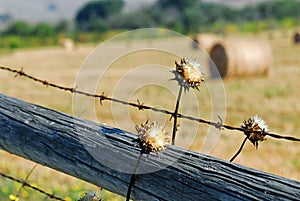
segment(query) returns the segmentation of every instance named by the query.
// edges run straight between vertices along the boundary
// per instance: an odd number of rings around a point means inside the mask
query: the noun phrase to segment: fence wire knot
[[[18,71],[17,72],[15,76],[15,77],[20,76],[24,76],[25,74],[24,69],[23,71],[23,67],[20,67],[22,68]]]
[[[106,96],[103,91],[102,93],[99,97],[100,106],[101,105],[103,105],[102,101],[108,98]]]
[[[137,101],[138,105],[137,106],[138,110],[144,110],[144,103],[141,103],[138,98]]]
[[[70,88],[71,93],[76,93],[77,91],[77,85],[76,87]]]
[[[223,130],[224,130],[223,124],[223,120],[218,114],[217,116],[219,120],[215,125],[215,128],[219,129],[220,131]]]
[[[246,128],[237,127],[223,124],[223,119],[218,115],[219,122],[208,121],[200,118],[197,118],[173,112],[166,110],[157,109],[157,108],[145,105],[138,100],[138,104],[124,101],[116,99],[111,97],[107,97],[103,91],[101,95],[88,93],[83,91],[77,90],[77,87],[73,88],[70,88],[59,85],[43,80],[37,78],[27,74],[24,71],[22,66],[20,70],[16,70],[5,66],[0,66],[0,69],[14,73],[16,73],[15,77],[20,76],[24,76],[36,82],[41,83],[46,86],[49,86],[63,90],[69,91],[72,93],[76,93],[90,97],[99,98],[100,104],[101,106],[103,100],[107,100],[124,104],[129,105],[133,107],[137,107],[140,110],[152,110],[158,112],[164,113],[170,115],[170,122],[174,116],[174,118],[182,118],[213,126],[221,130],[227,129],[232,130],[236,130],[244,133],[247,137],[250,136],[247,132],[248,129]],[[255,137],[260,139],[254,141],[254,145],[256,145],[256,141],[261,141],[265,136],[269,136],[278,139],[283,139],[291,141],[295,141],[300,142],[300,138],[295,137],[291,136],[285,136],[269,132],[268,129],[264,129],[264,126],[261,126],[261,129],[252,131],[254,133],[260,133]],[[259,117],[254,119],[259,122],[259,124],[263,124]],[[250,122],[244,122],[247,124]]]
[[[42,82],[43,85],[48,86],[49,84],[49,82],[45,80]]]

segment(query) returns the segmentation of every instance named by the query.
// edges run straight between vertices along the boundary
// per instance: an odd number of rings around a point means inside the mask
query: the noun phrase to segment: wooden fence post
[[[9,152],[20,156],[102,187],[115,193],[125,196],[132,171],[139,154],[139,148],[134,146],[135,135],[121,130],[78,118],[0,94],[0,148]],[[141,165],[139,174],[132,189],[132,199],[145,200],[300,200],[300,182],[295,181],[219,159],[197,153],[174,146],[169,146],[159,158],[152,153],[147,160],[144,156]]]

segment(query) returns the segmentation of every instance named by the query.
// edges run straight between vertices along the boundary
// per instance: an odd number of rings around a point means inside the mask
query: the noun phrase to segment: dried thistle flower
[[[258,141],[262,141],[266,140],[265,135],[266,137],[266,133],[268,133],[268,127],[264,120],[260,117],[260,116],[256,115],[252,118],[247,119],[249,120],[244,120],[241,128],[248,129],[244,132],[247,137],[253,144],[256,148],[257,150],[258,146]],[[260,131],[260,133],[250,132],[252,131]]]
[[[137,131],[138,135],[138,138],[133,141],[137,142],[136,146],[137,146],[141,147],[141,151],[136,164],[132,175],[130,181],[129,185],[127,190],[126,201],[130,200],[131,191],[132,187],[134,184],[137,171],[143,154],[148,154],[152,152],[159,154],[169,143],[169,139],[168,134],[165,130],[163,126],[159,126],[156,122],[145,121],[147,122],[145,124],[141,124],[141,128],[137,124],[135,127]]]
[[[138,146],[142,148],[142,153],[144,154],[148,154],[151,152],[157,153],[162,151],[169,143],[169,137],[163,126],[159,126],[156,122],[145,121],[147,122],[145,124],[141,124],[141,127],[137,126],[135,127],[137,131],[138,135],[138,139],[134,141],[136,141]]]
[[[101,200],[97,195],[97,193],[93,191],[88,191],[90,192],[84,193],[84,194],[81,198],[76,201],[101,201]]]
[[[199,88],[200,84],[204,82],[204,79],[205,73],[202,71],[200,63],[195,59],[188,59],[182,58],[179,63],[176,61],[175,60],[176,70],[171,71],[174,73],[175,77],[173,80],[177,80],[180,85],[182,84],[184,86],[185,90],[189,90],[190,87],[195,89],[199,90]]]

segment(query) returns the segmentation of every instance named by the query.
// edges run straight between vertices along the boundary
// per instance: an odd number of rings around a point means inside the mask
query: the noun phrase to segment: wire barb
[[[77,91],[77,85],[76,87],[70,88],[71,93],[76,93]]]
[[[101,105],[103,100],[107,100],[125,105],[128,105],[133,107],[140,108],[139,104],[128,102],[114,98],[105,96],[103,91],[101,95],[97,94],[93,94],[86,92],[78,90],[69,90],[73,88],[70,88],[66,87],[48,82],[47,81],[47,86],[48,86],[62,90],[69,91],[72,93],[75,93],[89,97],[98,98],[100,99],[100,103]],[[214,125],[215,127],[219,127],[221,122],[222,123],[220,118],[218,117],[220,121],[218,122],[209,121],[204,119],[193,117],[186,115],[178,113],[177,112],[177,117],[180,118],[189,120],[208,125]],[[42,83],[42,85],[45,81],[32,76],[25,73],[22,67],[21,70],[16,70],[8,67],[2,66],[0,66],[0,69],[14,73],[17,73],[17,75],[24,76],[36,82]],[[300,138],[295,137],[291,136],[287,136],[268,132],[264,135],[277,139],[281,139],[285,140],[290,141],[300,142]],[[257,134],[261,134],[261,131],[257,131],[249,130],[245,128],[237,127],[229,125],[222,124],[222,129],[233,130],[235,130],[243,133],[248,132],[256,133]],[[164,109],[159,109],[154,107],[148,106],[143,104],[143,109],[146,110],[151,110],[155,112],[158,112],[166,114],[171,115],[171,120],[174,116],[174,112],[169,111]]]
[[[223,120],[218,114],[217,116],[219,120],[215,125],[215,128],[219,129],[220,131],[223,130],[224,130],[223,124]]]
[[[45,80],[42,82],[43,85],[48,86],[49,84],[49,82]]]
[[[103,105],[103,102],[101,101],[106,100],[106,97],[103,91],[102,93],[99,97],[99,101],[100,105]]]
[[[140,99],[137,99],[138,107],[137,105],[139,111],[140,110],[144,110],[144,103],[142,103],[138,100]]]
[[[260,130],[254,129],[250,129],[246,126],[248,126],[249,122],[245,122],[247,125],[241,127],[237,127],[229,125],[225,125],[222,118],[218,115],[218,122],[209,121],[204,119],[194,117],[178,113],[178,109],[173,112],[164,109],[160,109],[153,107],[145,105],[138,98],[136,103],[129,102],[106,96],[103,91],[102,94],[93,94],[83,91],[77,90],[77,87],[67,87],[55,84],[35,77],[28,74],[26,74],[22,66],[20,70],[16,70],[5,66],[0,66],[0,69],[14,73],[16,73],[14,77],[23,76],[29,79],[42,84],[47,87],[51,87],[89,97],[98,98],[101,106],[104,100],[114,102],[133,107],[135,107],[140,110],[149,110],[170,115],[170,121],[174,116],[174,127],[173,131],[174,135],[172,139],[175,139],[175,134],[178,129],[177,118],[180,118],[212,126],[220,130],[228,129],[229,130],[235,130],[240,132],[246,135],[239,149],[235,155],[229,160],[232,161],[239,155],[248,139],[257,147],[258,143],[257,142],[267,136],[277,139],[281,139],[285,140],[290,141],[300,142],[300,138],[298,138],[291,136],[286,136],[268,132],[263,128]],[[58,197],[52,194],[48,193],[43,190],[31,185],[27,182],[27,178],[23,181],[19,179],[12,177],[0,172],[0,176],[22,184],[22,185],[30,188],[48,196],[49,198],[63,201],[64,199]],[[157,142],[153,142],[146,139],[146,141],[140,140],[138,144],[142,148],[141,154],[138,160],[139,161],[143,153],[149,153],[152,151],[159,151],[162,149]],[[129,199],[132,186],[133,186],[135,178],[136,170],[134,171],[127,194],[127,199]],[[137,131],[140,131],[141,140],[144,136],[143,128],[137,127]],[[182,79],[179,75],[174,72],[175,76],[174,80],[181,81],[178,79]],[[196,84],[192,82],[192,87],[198,89]],[[149,123],[147,122],[141,126],[143,127]],[[137,162],[136,168],[138,168],[139,162]],[[179,92],[179,97],[181,96],[181,92]],[[202,79],[199,83],[204,81]]]
[[[17,72],[15,76],[15,77],[20,76],[24,76],[25,74],[24,69],[23,71],[23,67],[20,67],[22,68],[18,71],[15,72]]]
[[[19,197],[22,190],[25,186],[25,182],[26,184],[30,176],[33,172],[37,166],[39,164],[36,163],[31,169],[27,175],[23,182],[24,182],[20,188],[19,189],[15,197],[18,198]]]
[[[37,187],[33,186],[25,181],[24,179],[24,181],[13,177],[5,174],[1,172],[0,171],[0,176],[1,176],[5,178],[21,184],[24,186],[28,187],[45,195],[52,199],[58,200],[61,201],[65,201],[65,200],[61,198],[54,195],[55,194],[48,193],[45,191]]]

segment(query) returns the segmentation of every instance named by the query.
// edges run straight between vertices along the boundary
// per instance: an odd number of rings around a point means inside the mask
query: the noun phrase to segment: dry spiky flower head
[[[188,91],[190,87],[195,89],[199,90],[199,88],[200,84],[204,82],[204,78],[205,74],[201,68],[201,66],[199,62],[195,59],[188,59],[182,58],[180,61],[180,63],[176,61],[175,60],[176,70],[171,71],[175,74],[175,78],[172,80],[177,80],[179,84],[184,86],[185,90],[187,90]]]
[[[97,195],[97,193],[93,191],[88,191],[90,192],[84,193],[84,195],[82,197],[77,200],[78,201],[101,201],[101,200]]]
[[[266,138],[265,137],[268,132],[268,127],[264,120],[260,117],[257,115],[256,115],[253,117],[243,121],[242,128],[246,129],[244,132],[247,137],[253,144],[256,148],[257,150],[258,146],[258,142],[266,140]],[[258,134],[257,131],[261,131]],[[252,131],[256,131],[257,132],[250,132]]]
[[[138,139],[134,140],[137,142],[137,146],[141,147],[142,149],[142,153],[144,154],[148,154],[151,152],[158,153],[162,151],[169,143],[169,136],[167,132],[165,130],[163,126],[159,126],[156,122],[145,121],[147,122],[145,124],[141,124],[140,128],[137,124],[136,127],[135,127],[137,131],[138,135]]]

